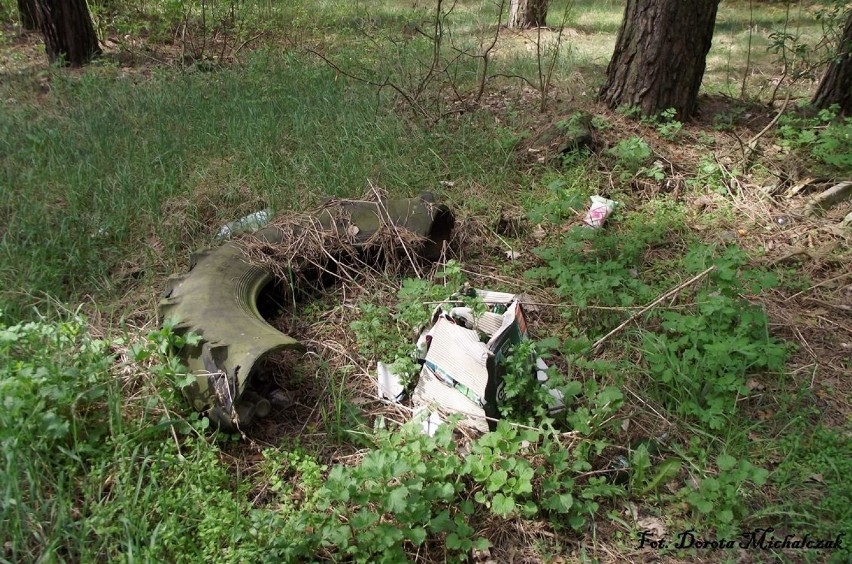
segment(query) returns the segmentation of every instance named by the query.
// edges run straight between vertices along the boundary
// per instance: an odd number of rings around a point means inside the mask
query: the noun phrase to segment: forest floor
[[[643,119],[630,108],[608,109],[595,101],[621,19],[621,2],[553,2],[545,29],[516,32],[501,28],[494,3],[469,1],[444,6],[436,26],[434,6],[395,0],[360,2],[211,2],[185,11],[174,2],[91,2],[104,55],[81,70],[49,67],[38,35],[20,33],[10,1],[0,2],[0,393],[3,398],[0,559],[283,561],[356,561],[597,562],[847,561],[852,553],[852,441],[852,285],[847,202],[816,212],[808,206],[815,195],[852,176],[852,121],[809,109],[830,14],[811,4],[722,2],[696,118],[684,123],[669,114]],[[432,192],[458,220],[447,260],[376,271],[340,282],[310,300],[281,307],[268,321],[307,345],[306,355],[276,358],[276,376],[294,397],[294,405],[235,436],[213,433],[178,393],[184,376],[173,352],[182,339],[160,326],[156,308],[169,276],[187,271],[191,252],[212,244],[221,225],[269,206],[282,218],[318,207],[329,197],[359,198],[376,188],[395,198]],[[552,382],[569,398],[569,409],[554,415],[540,409],[541,391],[519,383],[504,425],[482,438],[461,429],[428,439],[406,425],[411,409],[376,399],[376,364],[411,346],[413,319],[463,285],[526,294],[531,337],[553,367]],[[602,230],[581,228],[590,195],[604,195],[619,203]],[[582,151],[555,152],[586,113],[592,115],[593,143]],[[770,527],[767,540],[844,539],[840,548],[798,548],[748,542]]]

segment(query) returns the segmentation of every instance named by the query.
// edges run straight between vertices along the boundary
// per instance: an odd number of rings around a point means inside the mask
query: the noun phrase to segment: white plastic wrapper
[[[596,195],[591,197],[591,205],[584,219],[585,224],[593,228],[598,228],[602,227],[607,218],[612,212],[617,204],[617,202]]]

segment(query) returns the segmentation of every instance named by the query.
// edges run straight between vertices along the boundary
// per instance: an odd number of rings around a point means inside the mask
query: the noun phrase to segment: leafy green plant
[[[631,105],[625,104],[617,107],[616,112],[628,118],[635,119],[639,119],[642,115],[642,108],[638,105]]]
[[[456,288],[461,287],[463,279],[461,267],[456,261],[450,260],[438,275],[448,285],[442,286],[423,279],[405,278],[397,293],[397,303],[394,310],[387,306],[364,302],[358,305],[362,315],[351,323],[361,354],[392,364],[393,371],[400,376],[404,383],[410,382],[420,369],[413,358],[414,342],[419,330],[429,322],[436,304],[447,300]],[[472,308],[474,315],[481,314],[486,306],[475,297],[460,296],[459,301]]]
[[[304,542],[286,547],[282,553],[285,558],[313,556],[316,547],[327,547],[360,561],[398,561],[406,558],[405,547],[422,545],[429,535],[439,535],[445,542],[450,555],[458,559],[473,547],[486,548],[489,542],[475,536],[475,530],[467,523],[474,507],[470,503],[457,506],[457,497],[463,488],[460,458],[455,454],[451,428],[447,426],[440,428],[434,439],[422,434],[416,426],[408,426],[397,434],[379,429],[377,436],[378,443],[356,467],[338,465],[331,469],[323,487],[317,491],[316,512],[301,512],[295,519],[295,525],[302,527]]]
[[[529,517],[537,514],[538,508],[533,499],[533,479],[536,471],[528,460],[518,455],[522,448],[522,440],[531,444],[539,442],[540,435],[537,431],[520,430],[504,423],[498,425],[497,430],[484,436],[472,445],[471,452],[465,459],[464,469],[480,487],[474,494],[475,501],[491,509],[493,513],[506,517],[517,513]]]
[[[531,269],[525,274],[529,277],[542,279],[552,283],[557,294],[582,307],[588,305],[615,306],[628,306],[647,301],[652,297],[653,288],[639,276],[647,250],[683,228],[683,212],[677,205],[661,204],[654,207],[653,213],[634,213],[624,218],[624,229],[588,229],[580,226],[567,232],[558,245],[538,247],[533,251],[545,262],[545,266]]]
[[[746,257],[739,249],[733,247],[726,250],[715,262],[716,268],[710,276],[710,283],[695,294],[695,311],[666,311],[661,314],[661,332],[644,332],[644,353],[651,377],[657,383],[665,404],[682,415],[695,417],[713,429],[721,429],[736,408],[736,398],[747,394],[746,375],[759,371],[781,371],[786,358],[786,347],[768,336],[766,313],[738,295],[742,289],[756,291],[773,286],[777,281],[773,275],[759,270],[743,269]],[[684,261],[689,271],[697,271],[700,266],[706,264],[708,248],[699,246],[692,249]]]
[[[556,527],[583,531],[589,518],[597,512],[600,500],[623,495],[623,489],[607,483],[603,478],[583,476],[590,468],[591,443],[583,443],[568,451],[556,432],[521,429],[502,421],[495,430],[472,442],[468,454],[462,455],[457,451],[451,423],[440,426],[434,437],[422,434],[416,422],[390,432],[380,423],[374,436],[375,446],[354,466],[337,465],[331,468],[322,486],[296,511],[268,518],[279,533],[269,547],[271,555],[287,560],[315,557],[318,551],[331,558],[344,556],[357,562],[405,560],[407,552],[428,543],[438,542],[444,547],[448,560],[466,561],[470,550],[487,548],[490,543],[476,534],[475,524],[485,512],[507,518],[519,515],[528,518],[540,515],[549,516]],[[278,461],[273,471],[280,473],[287,463],[286,458],[276,454],[269,459]]]
[[[657,181],[663,181],[666,177],[662,162],[658,160],[648,167],[644,167],[639,169],[638,174]]]
[[[783,115],[779,120],[780,145],[789,150],[807,154],[815,161],[834,170],[843,171],[852,171],[852,118],[838,118],[839,107],[835,105],[830,108],[821,110],[813,117],[803,117],[793,114]]]
[[[474,500],[501,516],[521,515],[528,518],[541,514],[560,517],[552,523],[566,523],[570,529],[581,530],[586,526],[587,518],[599,509],[598,500],[623,495],[623,489],[606,483],[605,479],[597,477],[585,478],[583,474],[592,468],[589,462],[591,443],[582,443],[568,453],[552,430],[537,431],[530,429],[520,429],[501,421],[496,429],[471,445],[471,452],[465,459],[464,469],[481,488],[474,494]],[[604,443],[598,445],[599,451]]]
[[[588,304],[615,305],[630,305],[650,294],[648,286],[631,275],[631,269],[639,262],[643,248],[640,244],[633,245],[630,240],[622,241],[619,236],[600,230],[592,230],[579,227],[568,232],[559,246],[537,248],[534,252],[545,262],[546,266],[534,268],[527,272],[527,276],[544,279],[553,283],[557,293],[582,307]]]
[[[673,108],[668,108],[657,115],[648,117],[642,118],[641,122],[648,125],[654,125],[658,133],[664,138],[669,141],[674,141],[682,131],[683,124],[676,119],[677,111]]]
[[[104,398],[111,382],[107,375],[112,362],[108,341],[90,338],[83,318],[76,316],[58,323],[34,322],[5,325],[0,311],[0,356],[3,360],[0,390],[4,399],[4,407],[0,412],[4,439],[18,443],[23,441],[48,442],[81,439],[94,432],[100,422],[92,405]]]
[[[718,538],[735,538],[738,533],[738,523],[750,513],[747,499],[752,487],[765,485],[769,474],[768,470],[756,466],[746,459],[739,459],[728,454],[719,454],[714,461],[718,472],[713,474],[700,472],[691,485],[684,486],[677,495],[687,503],[700,517],[700,522],[714,528]],[[697,453],[700,459],[706,460],[706,451],[698,446],[698,441],[692,440],[690,451],[685,456],[689,461]]]
[[[605,117],[601,115],[594,115],[591,120],[591,124],[593,128],[599,131],[603,131],[611,129],[613,126],[609,120]]]
[[[130,417],[115,371],[116,359],[112,348],[125,346],[122,341],[93,338],[82,316],[69,314],[65,318],[7,325],[0,320],[0,389],[5,407],[0,412],[0,448],[3,454],[0,475],[4,488],[0,505],[0,533],[6,541],[4,552],[17,560],[36,560],[58,555],[81,560],[115,559],[122,549],[133,550],[144,559],[171,560],[175,554],[193,554],[203,559],[212,558],[223,532],[231,530],[238,498],[222,496],[218,488],[228,476],[206,443],[196,451],[198,467],[187,468],[180,464],[194,447],[191,437],[179,448],[165,428],[202,430],[206,419],[181,420],[161,402],[174,389],[181,371],[171,348],[182,340],[167,328],[153,334],[131,354],[144,360],[155,383],[155,392],[133,409],[142,417]],[[196,519],[190,546],[183,534],[163,535],[159,543],[147,544],[157,528],[188,531],[175,526],[186,514],[186,508],[205,505],[205,513]],[[186,473],[193,476],[193,487],[179,486]],[[151,415],[160,414],[159,422]]]
[[[701,155],[696,172],[695,177],[687,180],[687,184],[700,190],[709,189],[716,193],[725,194],[728,192],[727,178],[725,172],[712,154]],[[737,175],[739,171],[733,170],[730,175]]]
[[[652,156],[653,152],[647,142],[639,136],[633,136],[626,139],[621,140],[614,146],[607,150],[607,154],[615,158],[615,165],[617,170],[621,172],[621,176],[622,180],[628,179],[638,173],[648,163]]]
[[[537,343],[530,340],[525,340],[513,347],[503,363],[504,370],[502,391],[505,399],[501,402],[499,409],[503,417],[515,421],[534,423],[547,417],[549,409],[554,400],[549,390],[567,391],[560,375],[552,367],[549,371],[547,385],[543,385],[537,378],[536,358],[547,359],[548,351],[558,345],[558,340],[548,339]]]
[[[629,492],[636,496],[643,496],[656,491],[664,484],[678,475],[682,466],[681,461],[675,458],[667,458],[654,466],[648,444],[655,445],[647,441],[641,443],[631,452],[629,462]]]
[[[408,382],[417,373],[417,367],[412,358],[413,348],[414,327],[407,324],[406,320],[420,319],[420,323],[429,316],[417,318],[412,314],[421,310],[410,305],[405,310],[403,318],[395,317],[388,306],[378,306],[364,301],[359,306],[361,317],[351,323],[351,327],[355,334],[361,354],[373,358],[390,363],[394,372],[399,375],[404,382]]]
[[[564,174],[547,177],[543,180],[547,188],[547,197],[542,201],[537,201],[528,214],[530,221],[537,224],[545,220],[555,223],[574,217],[583,209],[589,196],[595,193],[596,187],[589,184],[588,172],[583,165],[576,164],[568,167]]]
[[[602,388],[593,380],[589,380],[584,384],[583,395],[586,400],[585,404],[573,409],[568,413],[567,418],[573,429],[584,435],[590,435],[601,429],[604,422],[621,407],[623,400],[623,393],[616,386],[609,386]]]
[[[165,319],[161,328],[149,332],[144,340],[130,344],[129,351],[135,363],[148,363],[151,372],[163,378],[164,382],[170,384],[178,389],[191,385],[195,380],[195,375],[188,373],[187,369],[181,362],[177,354],[183,347],[188,345],[192,346],[200,344],[201,336],[192,332],[179,334],[174,331],[176,324],[173,319]]]

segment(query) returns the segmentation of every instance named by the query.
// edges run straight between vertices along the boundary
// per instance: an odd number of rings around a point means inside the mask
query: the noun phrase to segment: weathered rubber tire
[[[269,400],[249,391],[249,383],[263,358],[274,353],[290,349],[304,350],[303,344],[271,327],[258,312],[257,298],[273,277],[268,269],[249,263],[239,243],[229,242],[219,247],[194,253],[188,274],[171,277],[159,307],[161,320],[173,318],[177,333],[191,332],[202,336],[198,345],[185,347],[182,356],[191,373],[196,375],[195,382],[183,390],[195,410],[207,412],[212,422],[222,430],[233,432],[250,424],[255,415],[263,416],[271,407]],[[418,198],[394,200],[385,202],[343,201],[327,206],[314,217],[324,229],[349,231],[352,226],[357,226],[356,245],[364,244],[388,222],[406,229],[424,238],[422,253],[427,259],[437,259],[454,225],[453,216],[445,206],[433,204],[431,194],[425,194]],[[270,225],[254,235],[272,245],[281,244],[286,239],[280,229]]]
[[[196,410],[208,412],[212,422],[224,430],[231,432],[250,423],[254,412],[251,406],[239,403],[256,366],[265,356],[284,350],[305,348],[297,340],[276,330],[263,319],[256,306],[258,295],[271,280],[271,274],[265,269],[248,263],[239,244],[230,242],[218,248],[200,251],[192,256],[190,273],[171,278],[160,305],[160,317],[176,320],[176,331],[180,333],[193,332],[203,337],[197,346],[185,347],[182,356],[190,371],[196,375],[196,381],[183,391]]]

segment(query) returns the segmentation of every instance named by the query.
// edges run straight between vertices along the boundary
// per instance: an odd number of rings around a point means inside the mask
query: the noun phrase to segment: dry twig
[[[683,289],[691,285],[700,280],[715,269],[715,266],[711,266],[689,280],[668,291],[634,314],[614,329],[595,342],[593,346],[593,352],[597,353],[601,346],[610,338],[622,330],[633,321],[668,298],[676,294]]]

